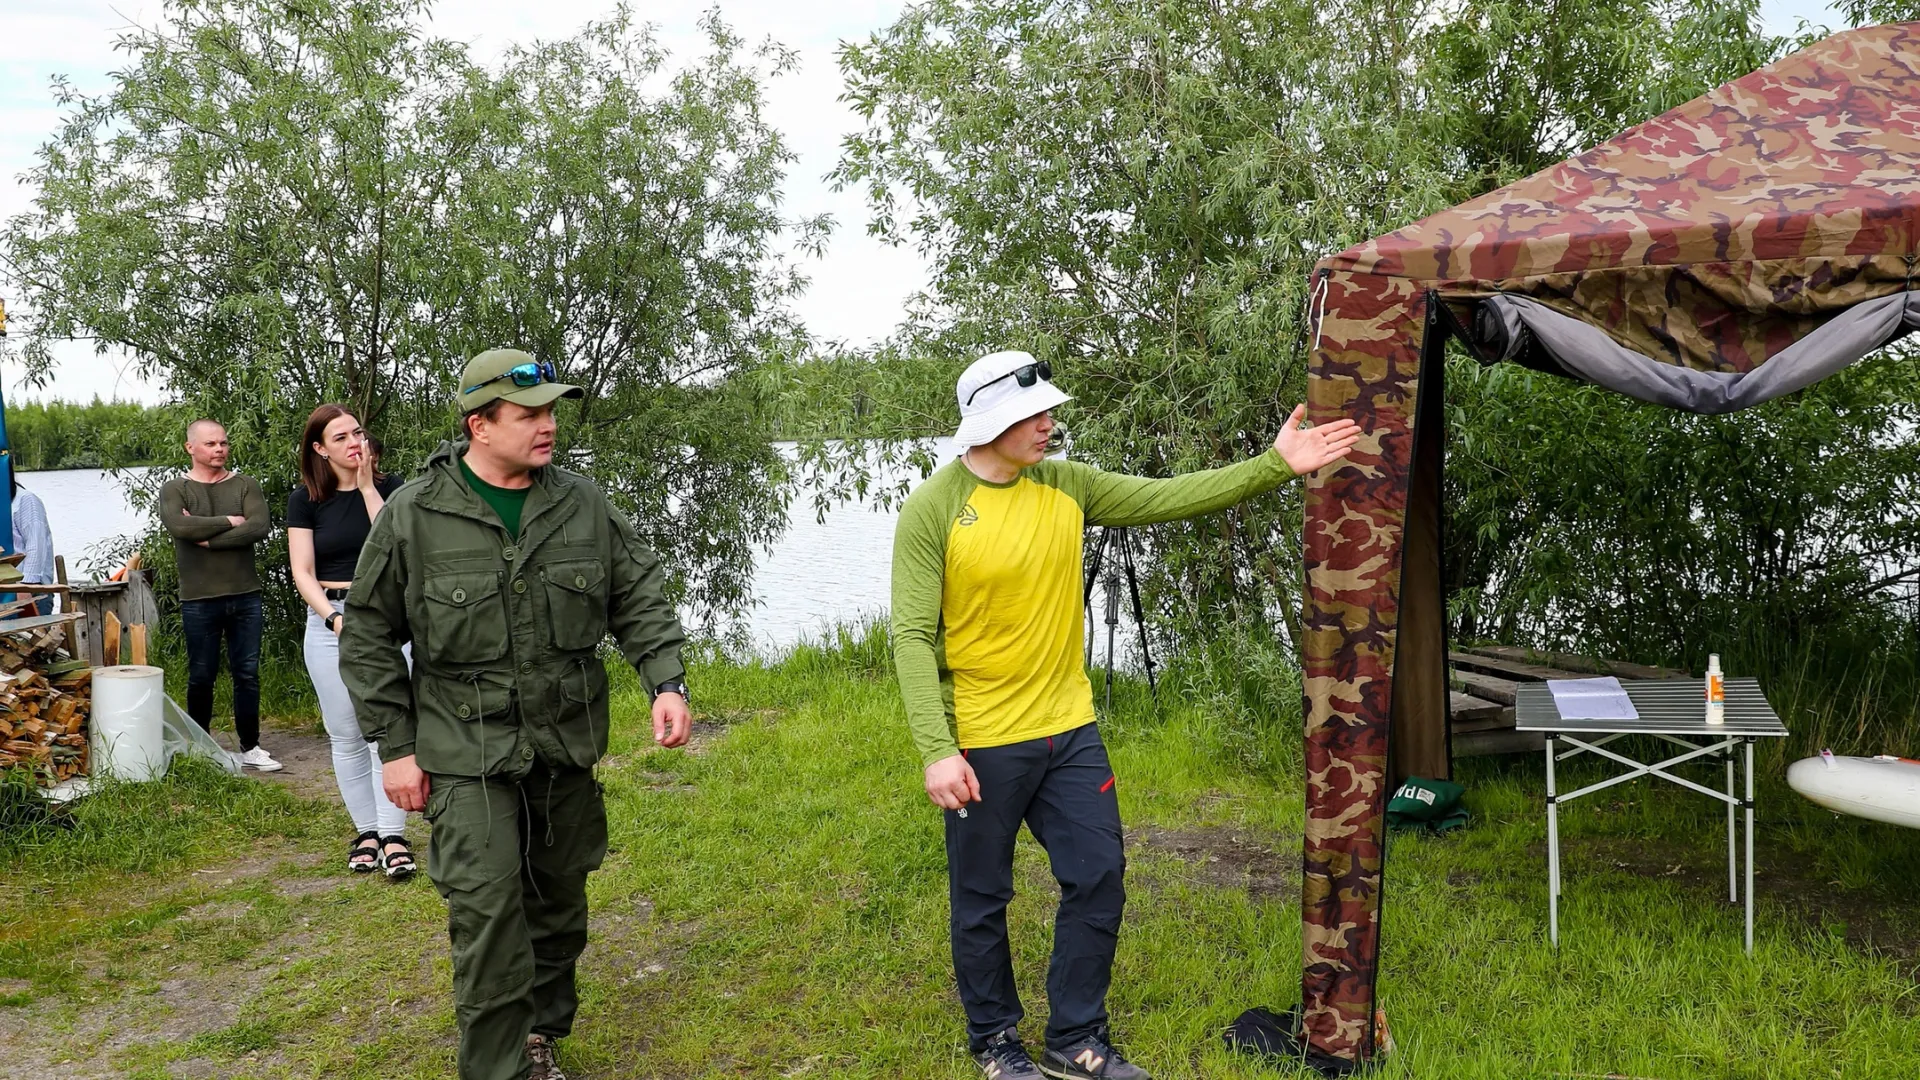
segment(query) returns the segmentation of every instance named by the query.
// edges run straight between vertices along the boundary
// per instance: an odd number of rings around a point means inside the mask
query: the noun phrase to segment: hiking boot
[[[242,766],[255,769],[262,772],[273,772],[283,770],[283,765],[271,756],[262,746],[256,746],[237,755],[237,759]]]
[[[535,1033],[528,1036],[526,1047],[527,1056],[532,1066],[528,1080],[567,1080],[566,1074],[559,1068],[555,1055],[555,1041],[549,1036]]]
[[[1063,1080],[1090,1080],[1095,1077],[1104,1080],[1151,1080],[1150,1074],[1140,1067],[1125,1060],[1121,1052],[1108,1041],[1104,1031],[1059,1049],[1048,1048],[1041,1059],[1040,1068],[1045,1075]]]
[[[974,1060],[983,1070],[986,1080],[1041,1080],[1042,1074],[1025,1049],[1016,1028],[1009,1028],[986,1040],[984,1046],[973,1054]]]

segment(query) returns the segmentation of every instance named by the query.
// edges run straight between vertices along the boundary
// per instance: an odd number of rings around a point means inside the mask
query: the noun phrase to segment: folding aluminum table
[[[1558,947],[1558,900],[1560,889],[1558,805],[1641,776],[1653,775],[1727,803],[1729,902],[1745,901],[1745,950],[1751,955],[1753,942],[1753,898],[1754,744],[1761,737],[1785,737],[1789,732],[1764,697],[1755,678],[1726,678],[1724,723],[1706,724],[1704,679],[1621,681],[1639,716],[1634,720],[1563,719],[1547,683],[1521,683],[1516,689],[1516,731],[1539,731],[1545,736],[1549,874],[1549,939]],[[1555,763],[1587,751],[1629,767],[1629,771],[1561,795],[1556,788]],[[1647,764],[1605,746],[1635,734],[1649,735],[1687,749],[1685,753]],[[1719,755],[1726,758],[1726,791],[1722,793],[1667,770],[1683,763]],[[1736,845],[1736,811],[1745,811],[1745,887],[1742,891]],[[1735,795],[1735,749],[1744,749],[1745,796]],[[1560,743],[1572,744],[1573,749],[1560,750]]]

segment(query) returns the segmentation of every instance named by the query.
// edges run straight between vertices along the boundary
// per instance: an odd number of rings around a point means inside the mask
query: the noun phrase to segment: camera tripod
[[[1105,708],[1111,711],[1115,658],[1115,645],[1119,616],[1120,589],[1123,573],[1140,639],[1140,644],[1150,690],[1157,702],[1157,688],[1138,583],[1134,551],[1136,542],[1126,527],[1105,527],[1102,531],[1087,565],[1084,604],[1089,620],[1092,616],[1092,594],[1097,581],[1104,589],[1105,624],[1107,629]],[[1086,664],[1093,666],[1093,640],[1089,636],[1086,642]],[[1110,562],[1108,558],[1110,548],[1114,553]]]

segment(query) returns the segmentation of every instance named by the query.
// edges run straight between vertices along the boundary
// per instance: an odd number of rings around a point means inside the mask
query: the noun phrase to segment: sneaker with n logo
[[[1110,1043],[1103,1032],[1058,1049],[1048,1048],[1041,1059],[1040,1068],[1045,1075],[1063,1080],[1090,1080],[1095,1077],[1104,1080],[1151,1080],[1150,1074],[1142,1068],[1126,1060],[1119,1050]]]
[[[1042,1075],[1026,1050],[1015,1028],[1009,1028],[986,1040],[982,1047],[973,1053],[974,1060],[982,1068],[986,1080],[1042,1080]]]

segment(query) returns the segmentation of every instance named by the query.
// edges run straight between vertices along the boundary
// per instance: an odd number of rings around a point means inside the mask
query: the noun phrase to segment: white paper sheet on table
[[[1585,679],[1561,680],[1546,680],[1554,699],[1555,705],[1562,719],[1615,720],[1635,720],[1639,718],[1635,707],[1616,677],[1600,677]]]

